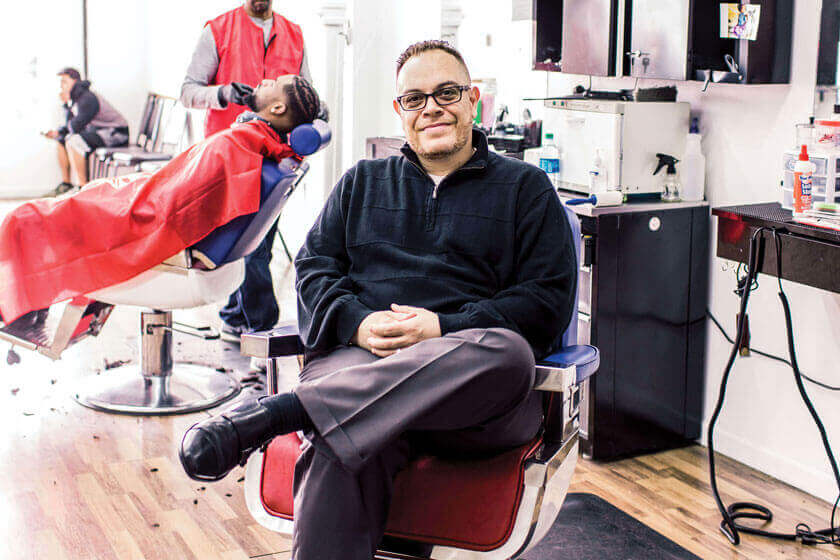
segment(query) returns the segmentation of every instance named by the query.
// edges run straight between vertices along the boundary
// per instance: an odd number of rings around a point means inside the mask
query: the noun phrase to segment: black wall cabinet
[[[760,5],[760,18],[756,40],[721,38],[720,2],[715,0],[558,0],[533,0],[535,60],[533,68],[586,75],[607,76],[621,75],[646,78],[758,84],[789,83],[794,0],[763,0],[751,3]]]

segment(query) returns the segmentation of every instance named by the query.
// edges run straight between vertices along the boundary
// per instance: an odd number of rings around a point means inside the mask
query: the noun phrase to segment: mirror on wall
[[[838,66],[840,46],[840,0],[823,0],[822,8],[818,50],[817,73],[814,106],[814,116],[818,118],[826,118],[834,112],[834,104],[840,104],[838,93],[840,85],[840,67]]]

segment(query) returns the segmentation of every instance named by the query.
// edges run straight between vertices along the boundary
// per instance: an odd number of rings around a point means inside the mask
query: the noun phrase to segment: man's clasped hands
[[[392,304],[390,310],[373,312],[364,318],[352,340],[353,344],[365,349],[380,357],[387,357],[426,339],[440,337],[441,333],[438,314],[423,308],[404,305]]]

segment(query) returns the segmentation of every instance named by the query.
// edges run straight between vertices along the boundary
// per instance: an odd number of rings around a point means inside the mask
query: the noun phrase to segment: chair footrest
[[[62,352],[69,346],[88,336],[97,336],[110,314],[112,306],[101,302],[90,301],[84,298],[77,298],[70,302],[55,305],[50,308],[32,312],[12,323],[0,327],[0,341],[6,341],[26,349],[39,352],[54,360],[59,358]]]
[[[276,327],[271,330],[243,334],[240,339],[241,354],[259,358],[272,358],[302,354],[304,347],[298,333],[297,323],[291,323]]]
[[[167,161],[173,158],[171,154],[150,152],[140,153],[132,153],[114,152],[110,158],[115,162],[131,165],[135,165],[142,162],[149,161]]]

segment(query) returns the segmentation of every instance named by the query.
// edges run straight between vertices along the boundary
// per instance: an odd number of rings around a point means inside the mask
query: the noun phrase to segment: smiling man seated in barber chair
[[[293,74],[264,80],[253,92],[252,107],[256,112],[242,113],[238,122],[191,147],[154,173],[142,173],[91,182],[78,193],[28,202],[11,211],[0,225],[0,327],[23,316],[22,321],[44,316],[37,312],[58,302],[118,284],[152,268],[235,218],[256,212],[260,205],[261,166],[265,158],[279,161],[286,157],[298,157],[287,142],[287,134],[300,124],[313,122],[321,105],[317,93],[307,81]]]
[[[485,135],[471,128],[480,95],[460,54],[445,42],[429,41],[410,46],[397,61],[397,97],[393,104],[408,140],[401,157],[359,162],[336,185],[296,259],[299,325],[307,353],[299,384],[292,392],[260,398],[192,426],[184,436],[180,455],[187,474],[201,480],[222,478],[247,455],[277,435],[302,429],[308,440],[295,469],[293,559],[298,560],[370,560],[383,535],[395,475],[415,453],[486,455],[498,453],[530,441],[541,426],[541,397],[533,390],[535,357],[546,355],[569,321],[575,294],[575,252],[566,215],[546,175],[536,167],[489,152]]]

